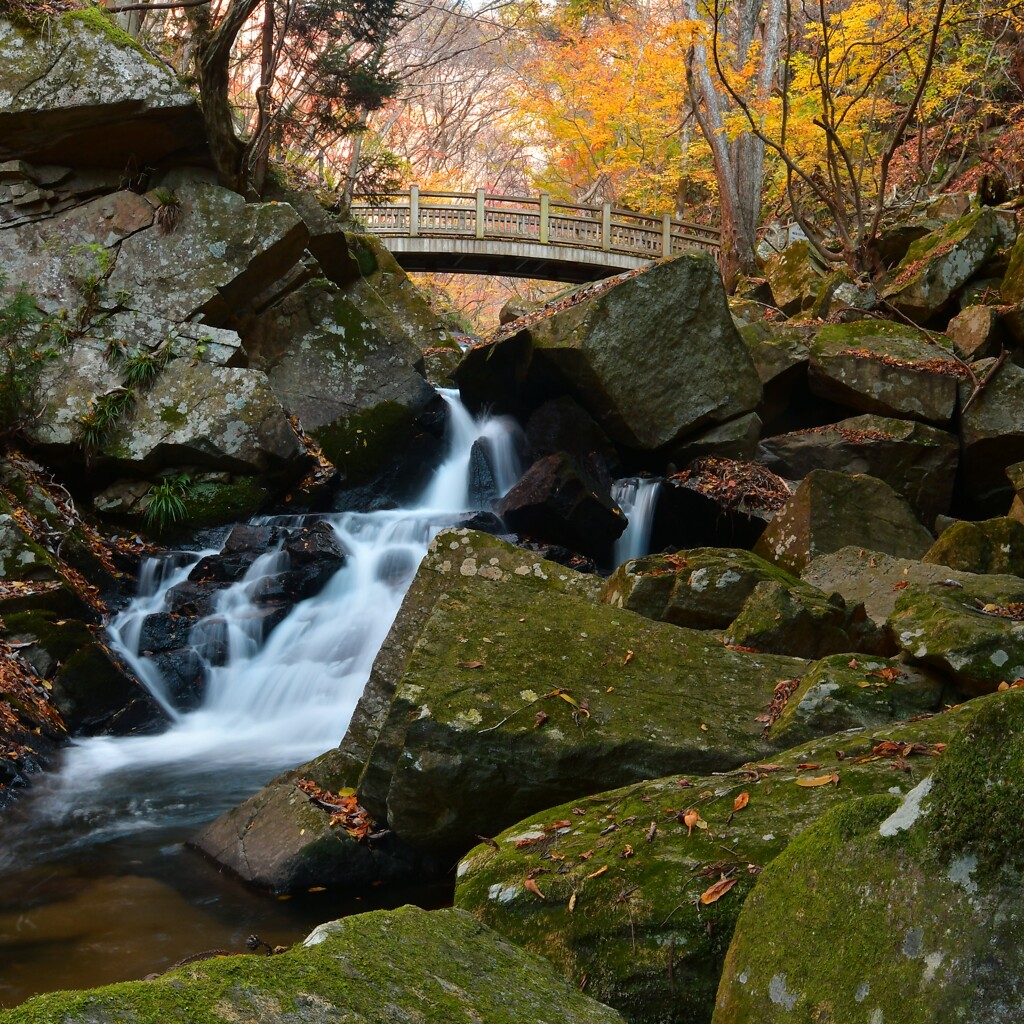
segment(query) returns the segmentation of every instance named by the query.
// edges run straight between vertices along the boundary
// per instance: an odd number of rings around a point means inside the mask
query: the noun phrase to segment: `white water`
[[[433,535],[467,511],[472,444],[485,439],[494,477],[502,494],[517,480],[514,427],[508,421],[470,416],[454,392],[441,392],[450,410],[448,433],[449,453],[420,500],[408,509],[367,513],[350,512],[312,517],[330,523],[348,559],[319,594],[299,604],[264,638],[261,611],[250,599],[260,579],[286,569],[286,554],[273,551],[257,559],[243,579],[220,592],[214,614],[193,627],[192,640],[203,630],[226,631],[229,654],[223,666],[208,666],[202,704],[192,712],[176,711],[156,665],[138,652],[143,619],[165,608],[164,594],[184,579],[203,553],[181,553],[148,562],[140,576],[139,595],[109,626],[110,637],[172,719],[169,729],[157,735],[94,738],[77,742],[67,750],[60,772],[42,784],[34,810],[52,818],[77,814],[115,835],[160,824],[154,820],[176,799],[167,786],[177,787],[181,804],[204,800],[225,767],[224,779],[250,792],[282,769],[316,756],[339,742],[412,577]],[[123,816],[110,803],[115,795],[132,794]],[[300,525],[303,516],[263,520],[283,526]]]
[[[615,542],[614,559],[617,566],[630,559],[641,557],[649,553],[654,517],[660,486],[660,480],[649,478],[628,478],[614,482],[612,497],[622,510],[628,521],[627,527]]]

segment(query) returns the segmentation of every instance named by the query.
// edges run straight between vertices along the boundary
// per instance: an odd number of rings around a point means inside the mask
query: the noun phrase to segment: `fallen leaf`
[[[848,667],[852,669],[856,669],[859,667],[859,663],[856,658],[852,658],[848,663]]]
[[[732,888],[736,883],[737,879],[731,878],[729,879],[722,879],[711,886],[700,895],[700,904],[707,905],[716,902]]]
[[[476,660],[478,661],[466,661],[457,663],[459,668],[472,670],[481,668],[485,665],[482,661]]]
[[[499,845],[494,839],[477,834],[475,837],[482,843],[496,850],[499,850]]]
[[[534,729],[540,728],[547,721],[549,717],[545,711],[538,711],[535,716]]]
[[[823,766],[819,763],[801,763],[796,766],[797,771],[817,770]]]
[[[705,724],[701,722],[700,727],[701,731],[707,732],[709,727]]]
[[[605,865],[600,868],[584,877],[588,880],[598,877],[602,875],[608,871],[608,867],[609,866]]]
[[[652,820],[646,834],[646,842],[652,842],[656,835],[657,831],[657,827],[656,822]]]
[[[741,810],[747,806],[749,802],[749,793],[745,791],[738,794],[734,801],[733,811],[736,812]]]
[[[909,584],[909,580],[904,580],[896,582],[892,586],[892,591],[900,591],[906,588]]]
[[[624,666],[630,663],[634,656],[634,650],[628,649],[625,657],[623,663]]]
[[[834,772],[826,775],[812,777],[802,777],[795,780],[796,784],[803,787],[817,787],[831,784],[838,785],[839,779],[838,773]]]
[[[528,878],[524,880],[524,885],[527,890],[533,893],[542,900],[545,900],[546,898],[533,878]]]
[[[594,855],[595,851],[594,849],[591,849],[585,852],[578,855],[578,859],[583,860],[588,860]]]
[[[560,820],[550,825],[545,827],[543,831],[549,832],[564,828],[571,827],[572,824],[570,820]]]
[[[314,886],[308,888],[307,891],[311,893],[314,893],[326,891],[326,887],[322,886]]]
[[[627,844],[620,855],[622,859],[628,859],[634,855],[634,851],[632,846]]]
[[[570,913],[574,912],[575,907],[577,898],[577,893],[575,890],[571,895],[568,904],[568,909]]]

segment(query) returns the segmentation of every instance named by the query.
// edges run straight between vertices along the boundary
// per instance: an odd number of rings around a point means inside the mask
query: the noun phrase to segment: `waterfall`
[[[455,392],[441,392],[449,410],[446,457],[419,500],[407,509],[263,518],[260,522],[287,527],[319,520],[330,524],[347,559],[319,593],[296,604],[269,633],[253,596],[262,579],[286,569],[287,554],[279,550],[260,555],[240,580],[218,593],[213,613],[194,626],[189,640],[205,662],[205,682],[200,706],[187,712],[175,709],[157,665],[140,651],[140,638],[146,617],[166,609],[165,596],[207,552],[175,553],[147,561],[141,572],[137,597],[109,625],[111,644],[128,661],[172,721],[162,734],[82,739],[68,747],[60,771],[40,781],[29,796],[36,818],[49,816],[55,825],[77,814],[94,832],[118,835],[164,823],[167,815],[203,820],[262,785],[280,771],[321,753],[340,742],[377,654],[432,537],[439,529],[458,522],[467,509],[472,448],[479,440],[486,442],[494,478],[503,494],[517,478],[515,427],[509,420],[470,416]],[[202,655],[211,648],[221,653],[212,659]],[[215,789],[217,807],[208,800]]]
[[[617,566],[630,559],[641,557],[649,553],[654,514],[660,489],[661,480],[654,478],[628,478],[614,482],[612,497],[622,510],[628,521],[627,527],[616,541],[614,549],[614,561]]]

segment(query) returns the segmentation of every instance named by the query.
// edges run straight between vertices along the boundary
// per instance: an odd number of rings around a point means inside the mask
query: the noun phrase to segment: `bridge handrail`
[[[413,186],[407,191],[389,193],[384,197],[356,197],[351,210],[372,232],[381,235],[422,236],[451,236],[516,240],[640,255],[649,258],[675,255],[695,247],[717,255],[720,234],[714,228],[676,219],[642,214],[605,204],[600,206],[563,202],[545,195],[521,197],[489,193],[482,189],[472,193],[426,190]]]

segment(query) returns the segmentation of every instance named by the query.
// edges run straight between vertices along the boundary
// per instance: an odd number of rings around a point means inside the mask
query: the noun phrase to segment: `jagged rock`
[[[609,285],[603,282],[584,293],[580,300],[466,353],[455,375],[465,399],[474,407],[491,402],[513,411],[532,408],[546,399],[568,393],[584,407],[614,442],[633,449],[652,450],[670,445],[704,425],[725,422],[754,409],[761,397],[757,375],[731,321],[716,264],[705,256],[685,255]]]
[[[894,278],[882,293],[901,313],[920,323],[924,323],[946,306],[952,296],[981,269],[997,249],[1006,242],[1005,228],[998,211],[985,208],[969,214],[913,243],[894,273]]]
[[[702,458],[713,457],[747,462],[754,458],[762,427],[762,421],[756,413],[749,413],[736,419],[714,427],[688,439],[673,449],[671,454],[675,463],[685,465]]]
[[[961,696],[937,674],[896,660],[868,656],[851,658],[849,652],[823,658],[812,666],[789,697],[778,720],[766,727],[768,734],[775,743],[788,745],[808,742],[813,738],[852,729],[884,729],[891,723],[938,713],[947,704],[957,703]]]
[[[358,776],[359,800],[379,822],[384,820],[406,844],[440,854],[466,848],[474,834],[490,835],[522,816],[557,801],[592,791],[595,780],[622,782],[666,773],[729,767],[763,750],[756,716],[770,702],[777,680],[801,674],[804,660],[732,652],[705,634],[653,621],[583,598],[595,585],[571,570],[541,560],[485,535],[450,530],[438,536],[416,577],[377,661],[340,751]]]
[[[1011,574],[1024,577],[1024,524],[1006,516],[981,522],[960,521],[947,528],[923,557],[921,561],[942,565],[965,572],[981,574]]]
[[[867,622],[866,613],[862,605],[848,607],[840,594],[828,595],[803,582],[795,586],[769,578],[758,583],[729,627],[725,639],[731,644],[765,653],[773,653],[813,659],[840,652],[877,651],[884,643]]]
[[[241,195],[224,188],[201,183],[184,184],[176,193],[180,208],[178,227],[168,234],[155,227],[133,234],[122,242],[116,264],[107,283],[112,294],[126,293],[131,307],[176,322],[201,317],[204,323],[219,327],[232,327],[257,294],[279,285],[298,261],[308,238],[308,230],[288,204],[247,204]]]
[[[205,129],[194,98],[162,63],[151,57],[104,12],[95,8],[68,12],[48,19],[45,32],[33,32],[0,18],[0,160],[22,159],[41,163],[110,166],[122,173],[125,167],[139,167],[204,147]]]
[[[151,981],[131,982],[79,992],[54,992],[33,998],[15,1011],[23,1024],[42,1024],[59,1019],[66,1024],[110,1024],[129,1019],[144,1024],[157,1020],[239,1018],[259,1019],[262,1024],[327,1024],[343,1020],[382,1024],[416,1020],[452,1024],[517,1024],[525,1020],[555,1020],[569,1024],[623,1024],[623,1018],[561,978],[542,957],[524,952],[458,909],[426,911],[410,906],[361,914],[319,925],[304,941],[280,955],[217,956],[174,970]],[[11,1014],[0,1011],[0,1020]]]
[[[1024,1009],[1015,956],[1015,929],[1022,901],[1020,799],[1022,697],[1015,692],[968,706],[972,719],[936,761],[923,767],[924,777],[908,795],[869,797],[837,807],[800,835],[764,870],[738,917],[718,991],[713,1024],[777,1024],[811,1020],[929,1022],[982,1019],[993,1024],[1015,1024]]]
[[[440,400],[421,374],[422,355],[410,334],[399,331],[390,316],[382,321],[377,314],[380,300],[360,281],[344,289],[323,280],[312,280],[269,309],[244,331],[244,343],[253,365],[265,370],[276,395],[290,414],[295,415],[352,484],[370,481],[398,451],[407,451],[438,409]]]
[[[887,624],[908,660],[936,669],[954,681],[961,689],[974,694],[991,692],[1004,682],[1011,683],[1024,676],[1024,579],[1013,576],[970,576],[962,574],[954,587],[946,583],[912,584],[900,591]]]
[[[603,479],[565,454],[553,454],[535,462],[497,505],[495,510],[512,531],[564,546],[601,558],[626,526],[626,518],[610,496],[610,479]]]
[[[1001,330],[1001,319],[997,309],[987,305],[975,305],[963,309],[950,321],[946,332],[955,353],[968,362],[998,354]]]
[[[810,355],[809,345],[813,335],[809,329],[785,325],[777,326],[762,320],[739,329],[740,336],[748,350],[763,386],[763,398],[759,410],[762,420],[768,423],[790,410],[794,393],[800,385],[806,387],[807,371]]]
[[[819,330],[811,346],[809,377],[811,392],[858,411],[896,417],[918,419],[941,425],[949,422],[956,405],[957,382],[961,369],[955,359],[938,344],[929,344],[917,329],[888,321],[870,320],[841,325],[827,325]]]
[[[1002,305],[1001,288],[1002,278],[980,278],[976,277],[961,288],[956,296],[961,310],[977,305],[993,306],[997,307]]]
[[[152,314],[131,310],[111,315],[94,329],[96,336],[113,343],[122,344],[129,354],[134,350],[154,351],[167,344],[180,356],[217,365],[248,366],[248,357],[242,348],[241,339],[235,331],[192,322],[179,323]]]
[[[697,629],[725,629],[731,624],[759,583],[775,580],[785,587],[800,587],[800,580],[747,550],[739,549],[693,548],[670,554],[655,554],[627,561],[610,576],[602,589],[601,600],[613,607],[626,609],[648,618]]]
[[[961,708],[921,722],[844,733],[771,756],[771,766],[748,764],[723,776],[673,775],[580,799],[533,814],[495,837],[498,849],[480,844],[462,860],[457,871],[456,903],[512,940],[549,958],[563,975],[575,981],[587,976],[588,992],[623,1011],[634,1024],[709,1020],[726,950],[741,910],[762,871],[805,829],[832,808],[866,795],[909,790],[933,769],[935,758],[922,754],[906,757],[907,771],[893,771],[893,756],[872,756],[872,748],[880,742],[946,744],[973,711]],[[736,884],[717,901],[703,906],[699,897],[725,874]],[[796,782],[837,771],[839,784],[804,788]],[[680,818],[692,806],[709,827],[688,829]],[[545,899],[538,899],[523,883],[532,874]],[[736,811],[736,799],[746,792],[750,802]],[[797,765],[818,764],[820,768],[800,771]],[[817,934],[814,948],[821,954],[822,938]],[[847,759],[838,761],[836,749],[843,749]],[[844,932],[840,924],[828,936]]]
[[[788,571],[799,573],[814,557],[851,545],[859,545],[903,557],[919,557],[931,546],[932,536],[920,523],[907,503],[887,484],[871,476],[816,470],[806,476],[792,497],[778,513],[758,540],[754,551]]]
[[[937,515],[949,513],[959,456],[959,443],[953,435],[918,422],[876,416],[868,414],[843,420],[838,423],[803,430],[768,438],[760,443],[757,460],[786,479],[799,479],[818,469],[854,474],[863,473],[881,479],[911,504],[926,525],[933,524]]]
[[[498,315],[499,325],[504,326],[526,315],[541,307],[542,303],[538,301],[525,299],[518,296],[514,296],[505,302],[501,308]]]
[[[822,275],[812,261],[811,250],[807,241],[801,240],[794,242],[778,253],[764,260],[763,271],[770,286],[775,305],[789,317],[803,310],[809,310],[814,303],[822,287]]]
[[[862,310],[872,310],[878,305],[878,294],[873,285],[855,282],[847,270],[838,270],[828,275],[822,282],[811,311],[811,316],[824,320],[845,309]]]
[[[576,461],[602,476],[617,472],[621,468],[615,448],[603,430],[583,408],[571,398],[564,396],[545,403],[533,412],[526,424],[526,435],[533,457],[537,459],[560,453],[567,453]]]
[[[982,514],[998,515],[1004,510],[1011,493],[1005,475],[1006,467],[1024,459],[1024,369],[1008,361],[998,368],[981,393],[961,414],[962,455],[961,468],[964,489],[972,504],[972,511]],[[983,380],[993,368],[994,360],[984,360],[974,365],[975,375]],[[966,381],[961,386],[961,407],[965,406],[972,391],[970,383]]]

